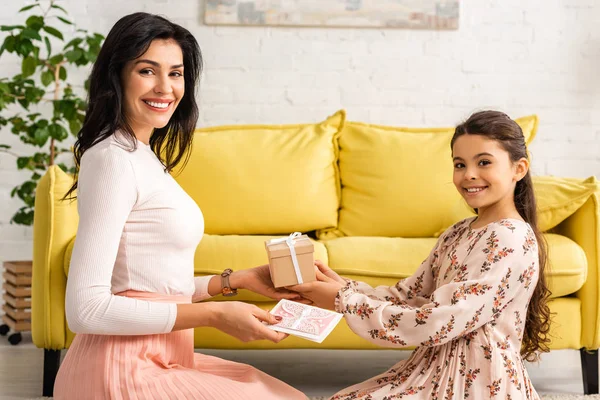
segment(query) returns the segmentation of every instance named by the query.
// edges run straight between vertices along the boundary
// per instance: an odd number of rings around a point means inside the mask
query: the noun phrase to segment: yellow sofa
[[[391,285],[410,275],[427,255],[441,232],[455,222],[472,214],[452,185],[452,164],[449,145],[453,128],[408,128],[379,126],[346,121],[345,111],[339,111],[319,124],[226,126],[197,130],[190,160],[185,169],[173,175],[203,210],[206,223],[206,233],[196,252],[195,271],[197,275],[216,274],[226,268],[241,269],[267,263],[263,240],[297,231],[307,232],[314,240],[316,255],[342,275],[377,285]],[[581,349],[585,390],[590,393],[598,391],[597,350],[600,346],[600,274],[600,196],[596,180],[536,177],[535,182],[541,226],[549,242],[551,309],[554,313],[551,349]],[[66,324],[64,308],[66,279],[78,221],[76,202],[59,200],[72,182],[58,167],[51,167],[39,183],[36,195],[34,230],[34,267],[32,305],[34,343],[45,351],[44,395],[50,395],[60,358],[60,350],[68,348],[74,336]],[[277,345],[265,341],[242,343],[212,328],[195,329],[196,348],[261,349],[305,348],[342,349],[375,349],[379,347],[355,335],[343,321],[321,345],[292,337]],[[529,144],[537,131],[537,116],[518,118]],[[235,299],[253,302],[266,309],[274,306],[271,300],[242,291]],[[226,300],[216,297],[210,301]]]

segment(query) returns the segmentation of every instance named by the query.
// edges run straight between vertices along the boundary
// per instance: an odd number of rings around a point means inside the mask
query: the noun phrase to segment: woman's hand
[[[237,288],[246,289],[273,299],[278,300],[284,299],[293,300],[299,300],[301,297],[297,294],[285,289],[278,289],[274,288],[270,275],[269,268],[269,264],[245,270],[241,270],[233,272],[230,277],[230,283],[233,288]]]
[[[265,339],[277,343],[286,338],[288,335],[271,329],[264,325],[261,321],[267,322],[269,324],[277,324],[281,319],[254,305],[235,301],[229,301],[227,302],[211,302],[214,309],[212,321],[210,325],[233,337],[245,342]]]
[[[345,286],[346,281],[324,264],[320,262],[321,266],[319,266],[315,261],[316,269],[317,281],[287,287],[287,289],[297,292],[305,299],[309,300],[314,306],[331,310],[335,310],[335,299],[339,290]],[[326,270],[330,271],[329,276],[322,273],[322,268]]]

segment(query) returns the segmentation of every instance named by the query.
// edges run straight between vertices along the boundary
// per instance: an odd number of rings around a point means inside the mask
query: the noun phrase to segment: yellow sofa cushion
[[[544,231],[554,228],[581,207],[589,198],[594,192],[600,189],[598,182],[594,176],[590,177],[584,180],[575,178],[562,178],[546,176],[534,177],[534,187],[538,209],[538,214],[540,229]]]
[[[195,276],[216,275],[231,267],[234,271],[250,268],[268,263],[267,255],[264,244],[265,240],[269,240],[280,236],[263,236],[213,235],[205,234],[196,250],[194,265],[194,272]],[[243,290],[233,299],[242,301],[262,302],[271,300],[263,296]],[[328,257],[324,244],[316,241],[312,240],[314,247],[314,257],[328,263]],[[67,249],[63,265],[65,274],[68,274],[70,260],[75,239],[73,238]],[[216,296],[212,300],[226,300],[221,296]]]
[[[412,275],[421,263],[428,255],[437,241],[433,238],[394,238],[372,237],[344,237],[325,241],[330,264],[333,269],[341,275],[349,278],[366,282],[372,286],[385,285],[392,286],[399,280]],[[587,263],[585,255],[581,247],[567,237],[554,234],[545,234],[549,250],[549,267],[547,271],[552,298],[560,297],[574,293],[582,287],[587,277]]]
[[[538,211],[538,222],[540,230],[544,232],[549,230],[555,227],[578,210],[589,198],[594,192],[600,189],[600,185],[594,176],[585,179],[575,178],[564,178],[548,176],[533,176],[533,181]],[[442,228],[433,236],[438,236],[446,229],[461,220],[476,215],[460,197],[451,207],[447,214]]]
[[[204,214],[207,234],[281,234],[297,231],[308,231],[336,226],[339,201],[338,147],[337,140],[345,118],[345,111],[340,111],[321,123],[296,125],[254,125],[224,126],[196,130],[191,158],[183,171],[174,171],[174,177],[188,194],[196,201]]]
[[[452,182],[453,167],[451,157],[450,142],[455,128],[410,128],[381,126],[349,122],[344,125],[340,139],[340,171],[342,190],[338,229],[321,231],[318,238],[324,239],[343,236],[431,237],[442,228],[451,204],[455,203],[460,197]],[[534,115],[516,120],[522,128],[528,144],[536,134],[538,118]]]

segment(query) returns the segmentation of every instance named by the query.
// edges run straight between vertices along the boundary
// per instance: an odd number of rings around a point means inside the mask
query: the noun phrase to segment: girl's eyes
[[[483,159],[485,160],[480,160],[478,164],[480,166],[486,166],[491,164],[491,161],[487,160]],[[456,163],[454,166],[455,169],[461,169],[465,167],[464,163]]]
[[[145,69],[140,71],[140,74],[145,75],[151,75],[155,73],[150,69]],[[173,71],[170,75],[178,78],[184,76],[178,71]]]

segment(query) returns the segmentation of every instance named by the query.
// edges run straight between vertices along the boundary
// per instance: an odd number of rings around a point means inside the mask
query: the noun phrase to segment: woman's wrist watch
[[[237,289],[235,288],[231,288],[230,281],[229,283],[229,278],[233,271],[233,270],[229,268],[224,270],[221,274],[221,292],[223,296],[229,297],[237,295]]]

